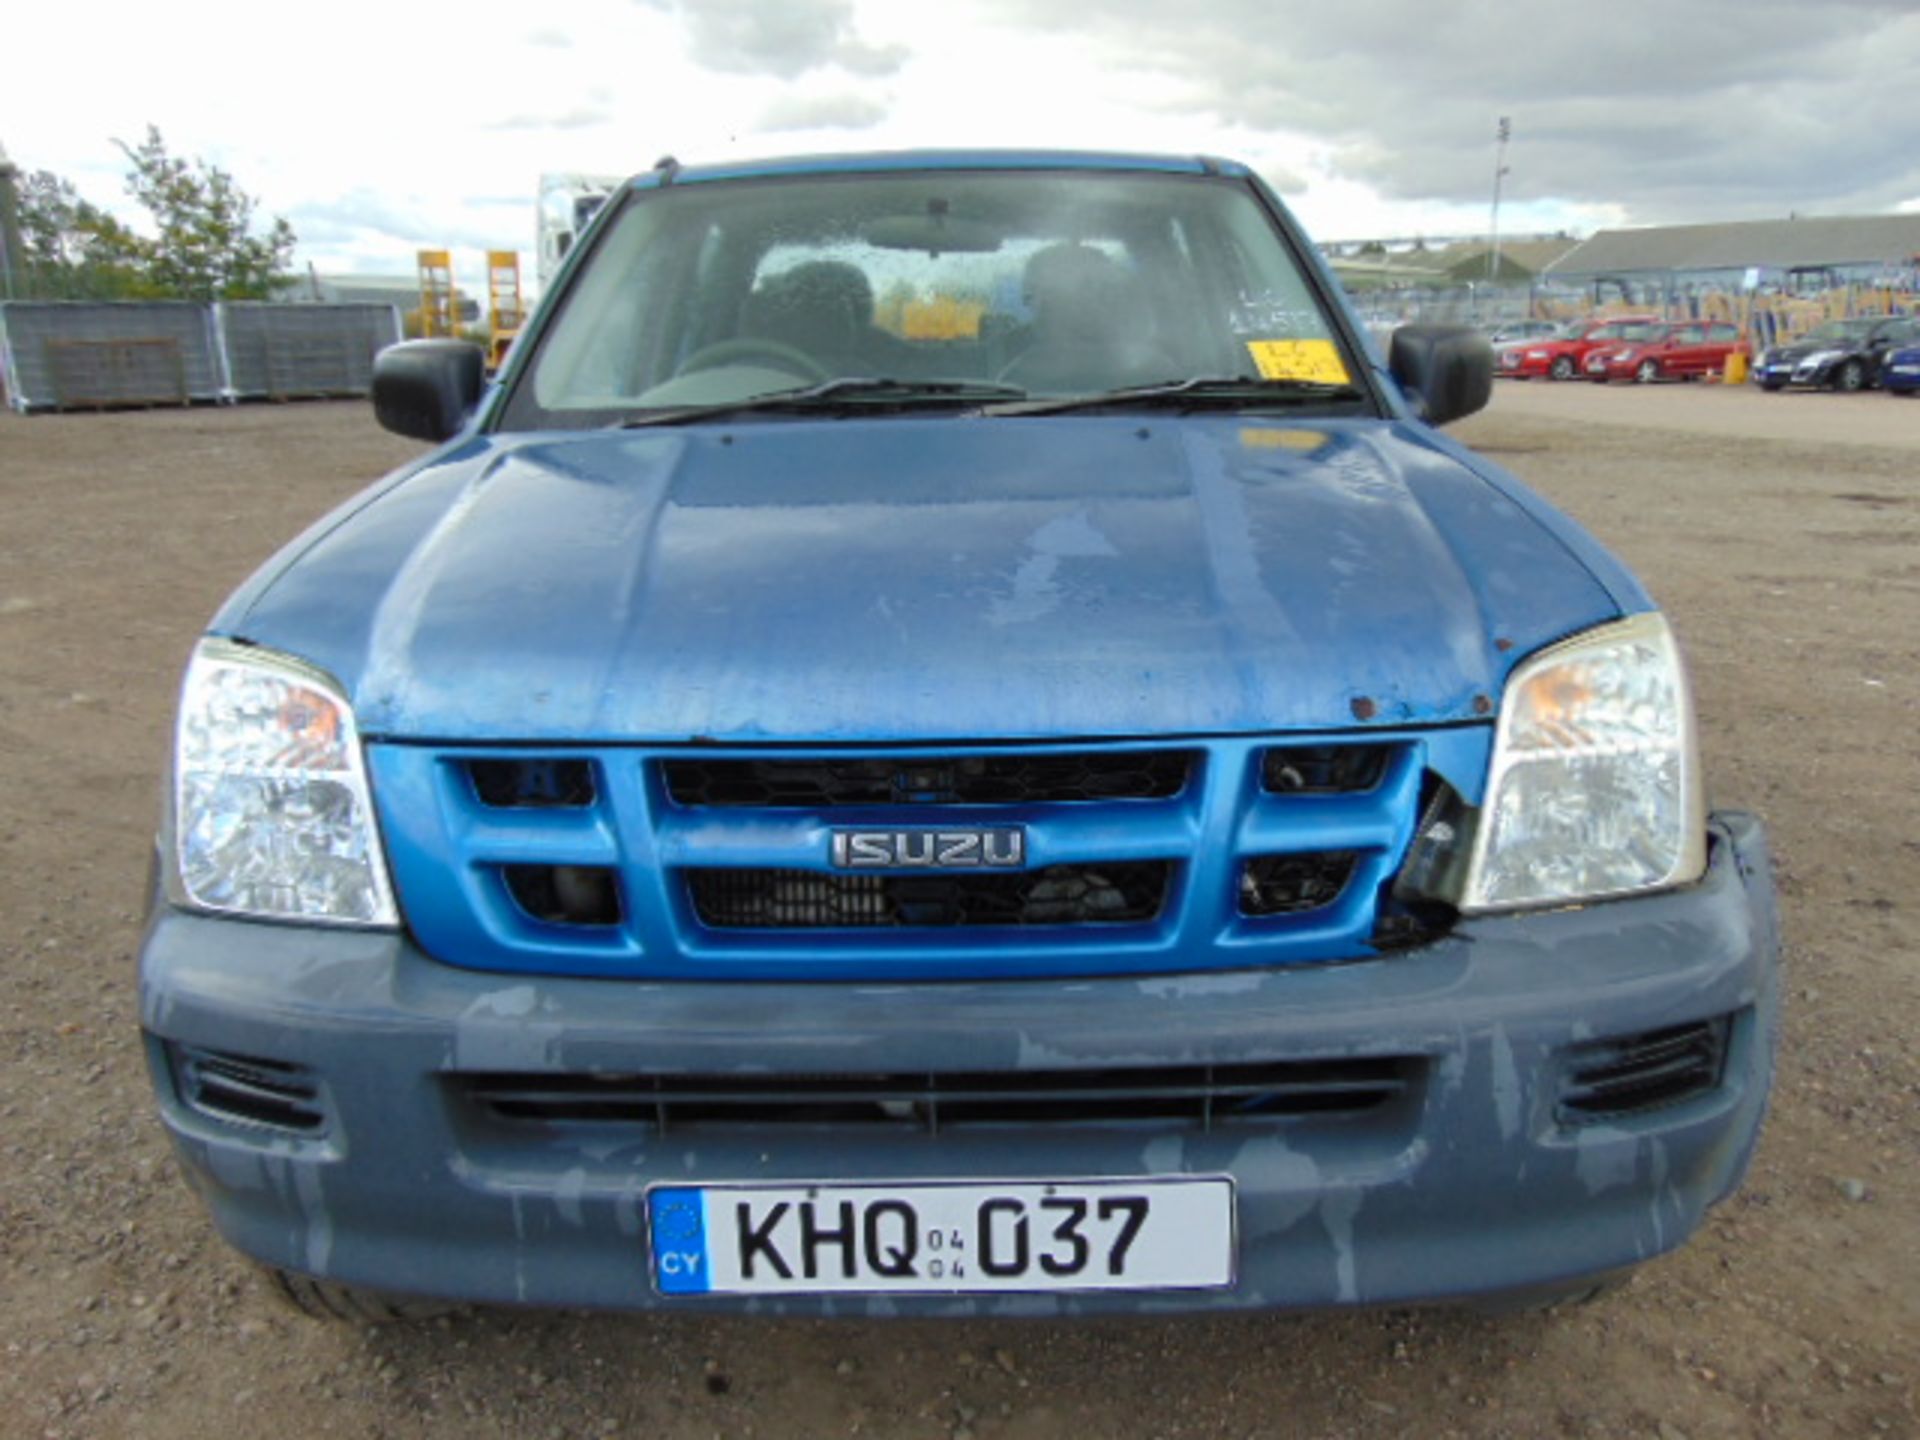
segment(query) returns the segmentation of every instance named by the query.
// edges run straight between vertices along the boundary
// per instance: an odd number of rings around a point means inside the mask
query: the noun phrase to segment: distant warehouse
[[[1920,288],[1920,213],[1865,216],[1815,217],[1600,231],[1547,265],[1541,279],[1552,289],[1584,291],[1595,304],[1620,299],[1649,304],[1673,303],[1696,293],[1751,291],[1813,293],[1844,286],[1878,287],[1909,291]]]

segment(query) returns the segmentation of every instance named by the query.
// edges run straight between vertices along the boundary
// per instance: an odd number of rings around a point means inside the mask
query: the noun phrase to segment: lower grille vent
[[[1183,791],[1196,757],[1189,751],[1123,751],[884,758],[667,760],[662,767],[667,790],[674,802],[685,806],[826,807],[849,805],[934,804],[1029,804],[1169,798]]]
[[[947,875],[841,874],[789,869],[695,869],[687,872],[690,897],[700,922],[713,929],[1002,926],[1019,927],[1150,922],[1162,912],[1172,866],[1166,862],[1117,862],[1064,865],[1020,873]]]
[[[1626,1116],[1677,1104],[1713,1090],[1721,1081],[1731,1017],[1708,1020],[1575,1047],[1569,1054],[1569,1067],[1559,1106],[1561,1123],[1578,1124]]]
[[[480,802],[487,807],[516,809],[581,808],[594,804],[596,793],[593,765],[584,759],[532,758],[519,760],[479,759],[467,762],[468,773]]]
[[[1379,1109],[1407,1094],[1419,1078],[1421,1062],[1411,1056],[1162,1069],[963,1073],[932,1075],[874,1074],[767,1076],[465,1075],[451,1081],[466,1101],[494,1119],[519,1123],[644,1125],[660,1131],[709,1127],[871,1127],[929,1131],[992,1125],[1186,1125],[1202,1129],[1330,1115],[1350,1116]]]
[[[1252,917],[1306,913],[1330,905],[1340,898],[1352,876],[1359,855],[1351,850],[1260,856],[1249,860],[1243,869],[1240,890],[1241,912]]]
[[[1262,763],[1263,788],[1272,793],[1287,795],[1351,794],[1369,791],[1379,784],[1394,747],[1386,743],[1278,747],[1267,750]]]
[[[309,1071],[295,1065],[174,1044],[169,1050],[179,1093],[191,1108],[222,1121],[311,1134],[323,1128],[325,1119],[316,1082]]]
[[[608,928],[621,922],[620,890],[614,872],[608,867],[580,866],[512,865],[503,867],[504,880],[514,900],[529,917],[551,924]]]

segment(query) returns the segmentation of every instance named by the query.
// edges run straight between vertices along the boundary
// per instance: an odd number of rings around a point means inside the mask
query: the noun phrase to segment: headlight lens
[[[1582,901],[1683,884],[1699,877],[1705,865],[1705,823],[1691,701],[1677,646],[1662,616],[1644,613],[1549,648],[1517,667],[1508,682],[1462,910],[1485,911]]]
[[[183,687],[174,758],[175,854],[181,898],[193,905],[224,912],[329,923],[390,926],[398,921],[375,826],[352,709],[328,677],[287,657],[211,639],[197,649]]]

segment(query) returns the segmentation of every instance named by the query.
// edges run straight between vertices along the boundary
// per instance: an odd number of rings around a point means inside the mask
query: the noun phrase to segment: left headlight
[[[1698,878],[1705,867],[1705,818],[1693,710],[1680,654],[1663,616],[1649,612],[1594,629],[1542,651],[1516,667],[1505,688],[1495,747],[1460,909],[1470,913],[1579,902],[1682,885]]]
[[[187,670],[177,722],[173,776],[174,865],[179,899],[194,906],[223,913],[349,925],[394,926],[397,916],[373,814],[358,737],[350,705],[331,678],[289,657],[216,639],[201,642]]]

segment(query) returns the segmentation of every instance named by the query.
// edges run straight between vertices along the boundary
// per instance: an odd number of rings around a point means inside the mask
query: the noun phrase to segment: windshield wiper
[[[1220,376],[1191,378],[1083,394],[1023,400],[988,407],[983,413],[998,417],[1042,415],[1106,409],[1256,409],[1273,406],[1364,400],[1366,393],[1352,385],[1293,379]]]
[[[669,408],[646,412],[615,422],[615,428],[638,428],[684,424],[739,414],[764,413],[791,413],[824,410],[849,413],[868,408],[900,408],[926,403],[944,406],[1024,399],[1027,392],[1016,386],[973,380],[906,380],[883,377],[838,377],[811,386],[769,392],[736,400]]]

